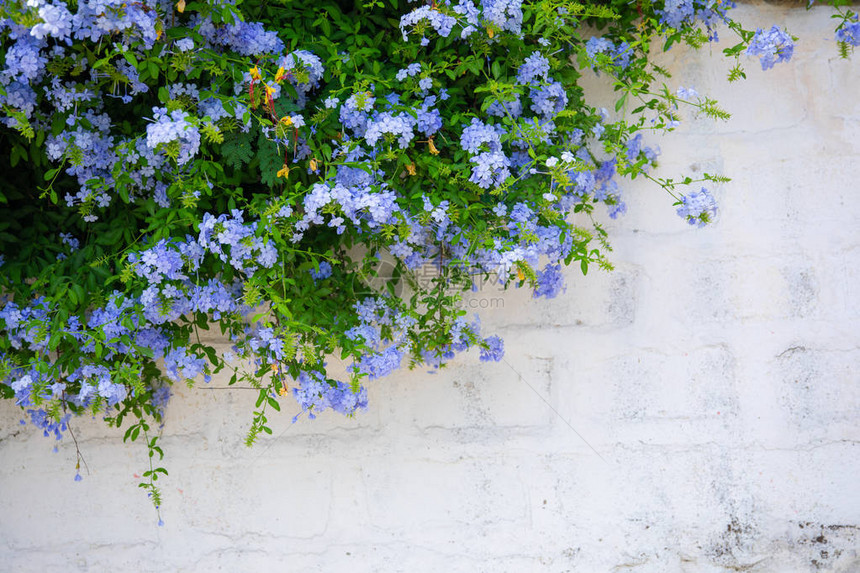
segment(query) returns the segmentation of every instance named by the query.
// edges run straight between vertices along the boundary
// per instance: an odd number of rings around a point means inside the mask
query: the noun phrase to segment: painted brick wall
[[[163,483],[165,527],[160,527],[134,476],[147,464],[142,446],[120,444],[121,433],[93,421],[77,421],[75,431],[91,471],[81,483],[74,483],[74,446],[66,440],[54,454],[51,441],[18,424],[19,415],[8,403],[0,406],[0,572],[177,571],[631,572],[860,572],[860,232],[860,53],[852,62],[837,59],[827,10],[756,4],[735,11],[747,25],[785,24],[801,39],[792,62],[764,73],[750,60],[747,81],[729,85],[718,49],[672,50],[664,59],[677,83],[714,96],[735,115],[728,124],[690,117],[678,133],[662,140],[661,176],[719,170],[735,180],[717,191],[722,213],[716,226],[692,230],[674,215],[670,198],[652,184],[627,184],[628,215],[610,226],[617,270],[610,274],[570,272],[567,292],[556,301],[533,301],[524,291],[501,294],[487,287],[468,302],[483,314],[484,329],[506,337],[506,360],[487,367],[469,355],[442,373],[408,372],[370,385],[371,409],[354,420],[328,416],[292,424],[293,405],[273,420],[274,434],[249,450],[242,444],[256,394],[215,380],[207,387],[176,389],[162,437],[170,475]],[[597,104],[610,92],[596,79],[590,92]]]

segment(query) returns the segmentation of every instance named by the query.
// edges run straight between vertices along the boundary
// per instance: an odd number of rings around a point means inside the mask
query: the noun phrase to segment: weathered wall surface
[[[662,141],[661,175],[708,170],[729,173],[735,181],[717,190],[721,211],[718,224],[704,230],[691,229],[675,216],[668,196],[652,184],[627,184],[628,215],[611,225],[616,272],[582,277],[571,271],[568,292],[556,301],[533,301],[524,293],[479,292],[471,304],[484,309],[484,329],[506,337],[506,359],[488,367],[471,355],[439,374],[405,373],[370,385],[371,409],[352,421],[332,416],[290,424],[293,406],[273,419],[274,435],[248,450],[242,443],[256,394],[215,380],[206,388],[177,388],[161,438],[171,475],[163,481],[165,526],[160,528],[134,476],[147,463],[142,445],[121,445],[120,434],[94,421],[79,421],[74,428],[91,473],[74,483],[74,446],[67,440],[52,454],[52,441],[17,423],[19,416],[9,404],[0,404],[0,572],[141,571],[668,572],[860,572],[860,277],[860,53],[851,61],[838,60],[826,8],[806,11],[765,5],[738,9],[736,16],[751,25],[785,24],[801,39],[792,62],[763,73],[749,60],[747,81],[730,85],[717,48],[696,54],[674,49],[666,58],[677,83],[713,95],[735,115],[728,124],[690,117],[680,132]]]

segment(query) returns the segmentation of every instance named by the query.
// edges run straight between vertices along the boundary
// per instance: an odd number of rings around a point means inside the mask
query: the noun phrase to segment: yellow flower
[[[519,280],[522,281],[525,279],[525,276],[522,270],[518,268],[517,271],[517,275]]]
[[[409,175],[412,176],[416,175],[416,168],[414,163],[410,163],[406,165],[406,169]]]
[[[277,177],[280,178],[282,177],[286,179],[288,178],[290,170],[288,166],[285,163],[282,168],[277,172]],[[275,366],[273,366],[274,370]]]
[[[428,140],[428,142],[429,152],[433,155],[437,155],[439,154],[439,150],[435,147],[432,137]]]
[[[288,126],[292,125],[293,122],[290,116],[285,116],[280,120],[280,124],[281,123],[288,127]]]
[[[488,28],[487,31],[488,36],[491,40],[493,38],[495,33],[493,29],[492,28]]]
[[[177,4],[176,5],[176,10],[181,13],[183,13],[185,9],[186,5],[186,4],[185,0],[178,0]]]
[[[309,163],[309,167],[311,171],[316,172],[318,167],[318,162],[315,158],[311,158]]]
[[[261,74],[258,67],[255,65],[254,67],[249,70],[249,72],[253,80],[258,81],[262,80]]]
[[[275,77],[275,81],[279,83],[286,77],[286,73],[283,67],[279,67],[279,68],[276,73]]]

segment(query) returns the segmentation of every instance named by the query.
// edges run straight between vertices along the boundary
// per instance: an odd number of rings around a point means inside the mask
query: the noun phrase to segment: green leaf
[[[284,161],[277,144],[269,140],[261,133],[259,140],[259,144],[258,157],[260,161],[260,176],[262,181],[270,187],[274,187],[278,182],[277,172],[282,168]]]
[[[125,50],[127,51],[122,52],[123,57],[125,58],[127,62],[136,68],[140,67],[138,61],[131,51]]]
[[[244,133],[240,133],[229,138],[225,138],[225,142],[222,144],[221,149],[225,163],[230,166],[237,169],[249,163],[253,156],[253,151],[249,135]]]

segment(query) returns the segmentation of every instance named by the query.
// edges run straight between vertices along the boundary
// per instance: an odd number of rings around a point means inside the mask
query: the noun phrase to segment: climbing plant
[[[718,41],[734,64],[728,81],[740,80],[749,64],[768,68],[791,59],[795,38],[778,27],[747,30],[731,19],[732,0],[614,0],[582,3],[566,0],[436,0],[409,4],[399,0],[200,0],[3,0],[0,8],[0,292],[0,393],[20,406],[29,421],[58,439],[69,433],[74,415],[96,415],[125,430],[126,440],[144,439],[152,461],[141,484],[159,506],[158,475],[164,475],[157,431],[175,383],[208,383],[215,373],[259,391],[247,441],[253,443],[285,396],[295,399],[309,419],[328,409],[350,416],[367,405],[366,385],[403,367],[440,368],[457,353],[473,347],[483,361],[501,361],[504,343],[462,307],[462,294],[489,280],[551,299],[564,290],[562,266],[611,268],[603,220],[625,214],[624,181],[643,177],[668,193],[653,195],[691,225],[706,226],[718,213],[712,186],[728,181],[720,175],[657,177],[658,150],[648,145],[649,134],[671,131],[689,114],[728,119],[715,100],[681,85],[654,61],[654,55],[683,43],[695,48]],[[846,58],[860,42],[857,14],[836,2],[836,45]],[[596,74],[614,89],[613,101],[587,103],[581,81]],[[214,330],[230,342],[231,350],[206,342],[205,330]],[[346,374],[335,378],[326,366],[333,360],[346,364]]]

